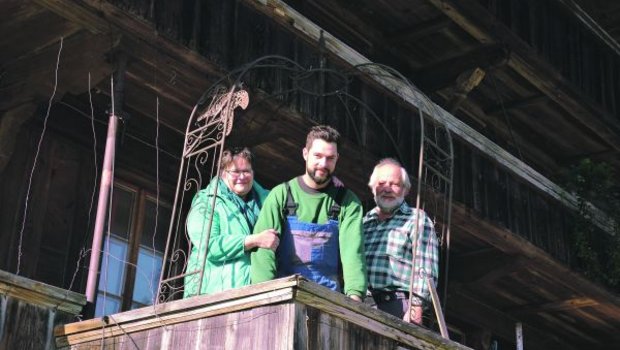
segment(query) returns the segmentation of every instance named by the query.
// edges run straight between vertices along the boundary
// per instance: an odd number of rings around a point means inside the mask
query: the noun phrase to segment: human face
[[[338,158],[337,144],[328,142],[321,139],[315,139],[312,143],[310,148],[303,148],[303,156],[306,162],[306,172],[304,179],[307,185],[313,188],[324,188],[329,182],[335,169]]]
[[[391,212],[399,206],[403,201],[408,192],[405,188],[402,181],[402,174],[400,166],[393,164],[386,164],[376,169],[376,175],[372,190],[376,204],[382,212]]]
[[[234,193],[243,198],[250,192],[253,184],[253,170],[250,162],[246,158],[235,156],[231,162],[224,171],[223,176],[224,181],[226,184]]]

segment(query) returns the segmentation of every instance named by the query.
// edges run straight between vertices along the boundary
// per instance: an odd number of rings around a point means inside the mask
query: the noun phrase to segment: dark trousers
[[[375,304],[373,307],[388,313],[402,319],[409,307],[409,293],[401,291],[372,291],[372,296]]]

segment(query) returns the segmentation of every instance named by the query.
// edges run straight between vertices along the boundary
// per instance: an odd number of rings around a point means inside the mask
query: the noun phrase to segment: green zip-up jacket
[[[352,191],[347,190],[342,202],[339,217],[339,247],[344,283],[344,294],[363,297],[366,293],[367,283],[367,278],[364,249],[364,239],[362,231],[362,219],[363,211],[360,201]],[[314,190],[302,185],[303,180],[299,177],[289,181],[292,194],[297,205],[297,216],[300,221],[322,224],[327,222],[330,209],[335,200],[337,188],[331,184],[325,189],[321,191]],[[266,229],[273,228],[281,234],[284,217],[283,210],[286,204],[286,189],[283,183],[274,188],[266,199],[254,229],[254,233],[259,233]],[[275,253],[268,249],[259,248],[251,253],[251,273],[252,283],[258,283],[272,279],[277,276],[277,262]]]
[[[186,221],[187,232],[192,244],[186,274],[200,269],[204,258],[204,254],[208,250],[200,292],[198,292],[200,274],[193,274],[185,277],[184,298],[200,294],[210,294],[250,284],[250,254],[244,250],[244,241],[247,235],[251,234],[264,200],[268,193],[255,180],[247,202],[230,190],[220,178],[216,176],[205,189],[199,191],[193,199],[191,208]],[[217,182],[217,195],[215,199],[215,208],[209,238],[209,245],[206,244],[207,234],[209,230],[209,220],[216,187]]]

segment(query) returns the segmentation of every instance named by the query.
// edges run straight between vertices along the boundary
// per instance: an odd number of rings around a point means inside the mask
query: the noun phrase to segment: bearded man
[[[333,176],[338,158],[339,132],[328,126],[314,126],[308,133],[305,146],[302,153],[306,167],[306,173],[275,187],[266,198],[253,232],[258,234],[267,228],[277,231],[280,238],[280,244],[275,252],[269,249],[257,248],[251,255],[251,283],[257,283],[294,274],[300,274],[308,279],[333,290],[342,292],[354,300],[361,301],[367,290],[367,279],[361,219],[363,214],[362,206],[357,196]],[[341,286],[340,273],[345,284]]]
[[[368,274],[368,284],[377,308],[412,323],[421,324],[423,308],[428,305],[430,293],[426,277],[430,277],[435,284],[438,276],[438,243],[433,223],[423,210],[417,210],[407,205],[405,198],[411,187],[409,176],[399,162],[391,158],[387,158],[380,161],[375,167],[369,181],[369,186],[374,196],[376,207],[369,211],[362,220],[365,239],[365,251]],[[411,291],[410,284],[412,272],[414,276]],[[412,293],[411,306],[408,300]]]

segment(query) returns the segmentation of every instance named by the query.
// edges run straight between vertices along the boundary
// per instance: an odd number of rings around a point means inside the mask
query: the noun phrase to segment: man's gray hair
[[[409,176],[407,172],[400,162],[393,158],[385,158],[380,160],[374,168],[369,181],[368,185],[372,190],[376,182],[376,173],[378,169],[385,165],[394,165],[400,167],[401,171],[401,179],[403,186],[405,190],[409,190],[411,188],[411,184]]]

